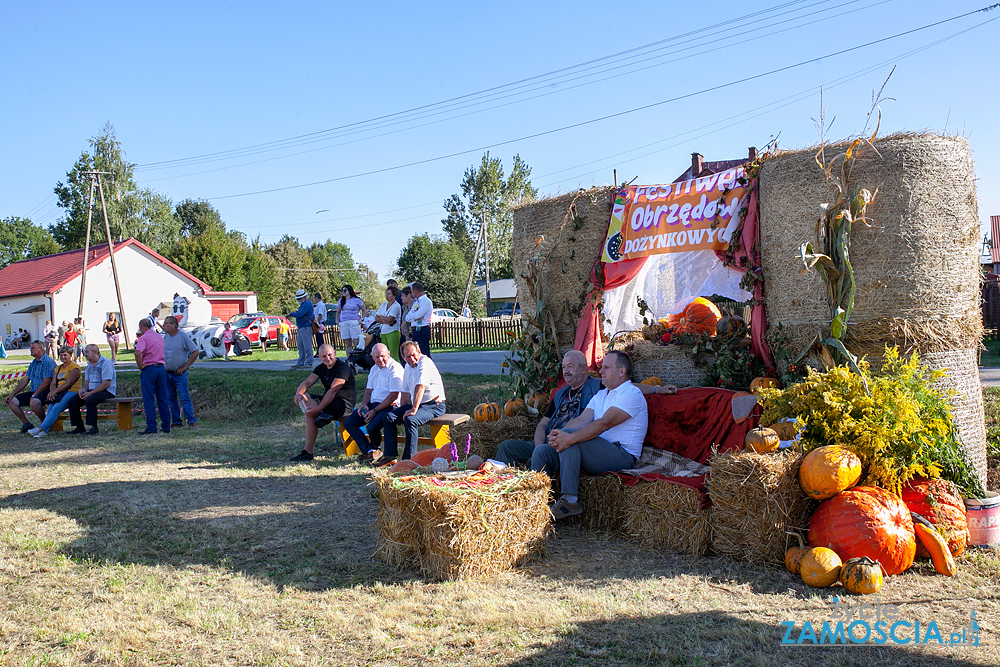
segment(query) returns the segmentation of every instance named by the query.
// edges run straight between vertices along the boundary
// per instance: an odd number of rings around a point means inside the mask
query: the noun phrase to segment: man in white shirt
[[[423,284],[415,281],[411,286],[412,305],[404,318],[410,323],[411,337],[413,341],[418,343],[421,354],[430,358],[430,322],[433,309],[433,303],[425,293]]]
[[[405,443],[402,459],[409,459],[416,451],[419,427],[446,412],[445,393],[441,376],[432,360],[428,357],[422,355],[418,344],[413,341],[408,341],[402,344],[402,355],[406,364],[402,381],[402,395],[399,407],[390,410],[384,421],[385,439],[385,446],[383,455],[372,463],[373,467],[395,464],[398,453],[398,424],[402,423],[405,429]]]
[[[397,406],[402,387],[404,372],[403,366],[392,358],[388,347],[381,342],[373,346],[371,354],[375,364],[369,373],[365,394],[358,408],[345,418],[344,426],[360,450],[359,463],[364,463],[381,457],[382,432],[384,421],[391,409]],[[367,426],[367,435],[362,430],[362,426]]]
[[[557,520],[583,513],[577,496],[581,466],[588,474],[595,475],[634,467],[640,455],[648,424],[647,404],[643,393],[629,381],[632,369],[630,359],[622,352],[614,351],[607,354],[601,368],[601,377],[605,388],[595,394],[581,414],[561,428],[550,431],[547,443],[537,446],[532,453],[531,468],[551,475],[559,474],[561,497],[550,509]]]
[[[327,319],[327,308],[321,297],[321,293],[314,293],[314,312],[313,314],[315,326],[314,336],[316,341],[317,351],[317,356],[319,347],[324,343],[325,323]]]

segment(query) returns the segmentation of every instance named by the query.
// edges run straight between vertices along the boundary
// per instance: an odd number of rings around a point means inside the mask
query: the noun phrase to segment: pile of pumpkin
[[[786,550],[785,563],[788,570],[801,576],[804,582],[815,587],[825,588],[839,581],[848,590],[855,593],[875,593],[881,588],[884,576],[902,573],[912,565],[915,557],[930,557],[938,573],[953,577],[956,571],[955,558],[964,552],[968,537],[964,503],[943,480],[913,480],[903,489],[901,498],[881,488],[870,486],[856,486],[862,471],[861,460],[852,452],[835,444],[814,449],[802,460],[798,480],[807,497],[822,501],[811,517],[808,530],[808,546],[803,545],[798,534],[799,545]]]
[[[537,392],[527,395],[523,398],[512,398],[505,403],[502,409],[499,403],[494,402],[477,404],[473,412],[473,418],[478,422],[491,422],[498,421],[504,415],[511,417],[519,415],[538,415],[547,408],[549,401],[549,394],[544,392]]]

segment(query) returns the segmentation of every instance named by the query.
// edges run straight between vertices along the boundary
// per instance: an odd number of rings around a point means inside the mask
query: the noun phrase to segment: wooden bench
[[[97,420],[117,420],[119,431],[131,431],[133,427],[132,413],[133,411],[133,404],[137,404],[141,405],[141,397],[114,397],[102,402],[100,405],[106,405],[117,404],[117,412],[98,412]],[[64,424],[63,423],[67,416],[65,412],[58,417],[51,430],[54,431],[63,431]],[[81,406],[81,412],[85,411],[84,406]]]
[[[466,414],[457,413],[453,414],[444,414],[431,420],[427,423],[430,428],[431,437],[418,437],[417,449],[423,446],[438,448],[451,442],[450,427],[459,425],[470,420],[470,416]],[[347,454],[359,454],[360,450],[339,421],[335,421],[335,433],[339,434],[340,441],[344,443]]]

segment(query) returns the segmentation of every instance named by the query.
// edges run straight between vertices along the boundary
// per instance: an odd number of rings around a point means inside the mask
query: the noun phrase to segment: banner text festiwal
[[[737,215],[746,195],[746,187],[740,183],[744,178],[743,166],[702,177],[667,185],[637,186],[625,186],[617,192],[601,261],[607,263],[659,254],[704,250],[721,250],[727,246],[737,224]]]

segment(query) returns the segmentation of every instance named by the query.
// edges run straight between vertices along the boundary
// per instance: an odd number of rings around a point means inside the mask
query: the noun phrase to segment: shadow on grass
[[[749,667],[772,667],[779,665],[886,667],[970,667],[992,663],[982,647],[964,646],[953,648],[928,645],[915,650],[913,646],[902,646],[889,641],[880,646],[869,643],[829,646],[781,644],[786,631],[781,625],[754,621],[743,614],[718,611],[636,617],[618,617],[610,620],[588,621],[575,624],[557,641],[514,662],[503,663],[509,667],[523,667],[547,665],[669,665],[673,666],[734,665]],[[799,637],[804,619],[815,625],[818,637],[824,618],[810,616],[795,618],[790,616],[787,621],[797,621],[791,639]],[[900,628],[898,635],[901,639],[912,636],[913,632]],[[855,631],[857,638],[863,637],[864,630],[859,626]],[[943,636],[954,628],[941,628]],[[948,656],[947,651],[961,657]]]

